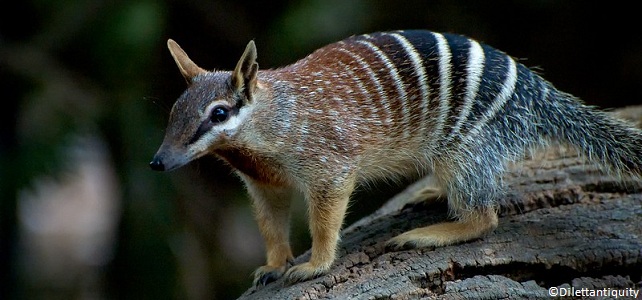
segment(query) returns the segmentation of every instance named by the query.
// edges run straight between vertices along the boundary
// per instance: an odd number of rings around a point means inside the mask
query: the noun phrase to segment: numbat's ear
[[[245,50],[237,64],[235,69],[232,74],[232,78],[231,78],[233,87],[238,91],[243,92],[249,102],[251,99],[257,85],[257,81],[258,63],[256,62],[257,54],[255,43],[251,40],[247,45]]]
[[[178,67],[183,77],[184,77],[188,84],[191,84],[194,78],[195,77],[206,72],[205,70],[199,67],[193,62],[179,45],[173,40],[169,39],[167,43],[168,48]]]

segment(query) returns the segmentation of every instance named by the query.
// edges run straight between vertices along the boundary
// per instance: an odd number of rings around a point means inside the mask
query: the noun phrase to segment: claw
[[[279,279],[280,277],[280,275],[278,275],[273,272],[262,274],[255,285],[256,286],[260,285],[263,286],[264,286]]]
[[[263,266],[259,268],[254,272],[254,287],[264,286],[281,278],[285,272],[285,267],[277,267]]]
[[[399,250],[417,248],[432,248],[445,246],[477,239],[491,231],[497,226],[497,215],[493,210],[476,212],[469,220],[461,220],[454,222],[445,222],[414,229],[399,235],[388,241],[386,245],[386,249]]]
[[[294,266],[288,270],[285,274],[285,280],[287,285],[291,285],[296,283],[305,281],[313,279],[318,277],[324,274],[327,270],[327,268],[322,268],[314,266],[308,262],[302,264]]]
[[[395,252],[400,251],[409,250],[417,248],[417,244],[412,241],[408,241],[401,243],[398,242],[394,240],[391,240],[386,243],[385,247],[385,251],[388,252]]]

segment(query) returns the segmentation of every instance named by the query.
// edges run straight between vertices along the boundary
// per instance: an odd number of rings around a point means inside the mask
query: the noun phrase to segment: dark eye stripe
[[[217,123],[213,123],[210,119],[207,119],[201,124],[195,133],[192,137],[186,144],[187,145],[193,144],[194,143],[198,140],[214,126],[218,124]],[[229,118],[238,114],[240,107],[236,106],[235,106],[228,110],[228,114],[227,118],[229,121]]]
[[[204,122],[199,126],[199,127],[192,138],[188,141],[188,145],[191,144],[192,144],[195,142],[202,136],[212,128],[212,123],[208,121]]]

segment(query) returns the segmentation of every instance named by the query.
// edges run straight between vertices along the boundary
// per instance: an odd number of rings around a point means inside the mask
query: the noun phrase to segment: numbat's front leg
[[[321,190],[317,192],[307,195],[309,210],[309,224],[312,237],[312,244],[311,257],[309,261],[305,263],[291,267],[285,274],[285,281],[289,284],[308,280],[320,276],[329,270],[335,259],[337,245],[339,240],[339,234],[347,208],[350,196],[354,187],[352,180],[350,183],[339,189],[331,191]]]
[[[253,202],[256,217],[259,229],[265,241],[267,261],[266,265],[258,268],[254,273],[254,285],[265,285],[282,277],[293,257],[289,242],[289,212],[291,196],[291,190],[283,187],[274,187],[258,183],[248,178],[244,178]]]

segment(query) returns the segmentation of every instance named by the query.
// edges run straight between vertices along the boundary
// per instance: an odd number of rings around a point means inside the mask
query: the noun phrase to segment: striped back
[[[345,101],[352,101],[361,117],[371,120],[372,124],[386,127],[388,133],[404,138],[419,137],[436,144],[446,145],[457,139],[473,138],[486,123],[490,121],[513,95],[517,79],[517,65],[513,59],[499,51],[468,38],[452,34],[442,34],[419,30],[387,32],[355,36],[319,49],[304,59],[285,69],[293,73],[289,80],[300,83],[301,90],[317,90],[325,98],[341,97]]]

